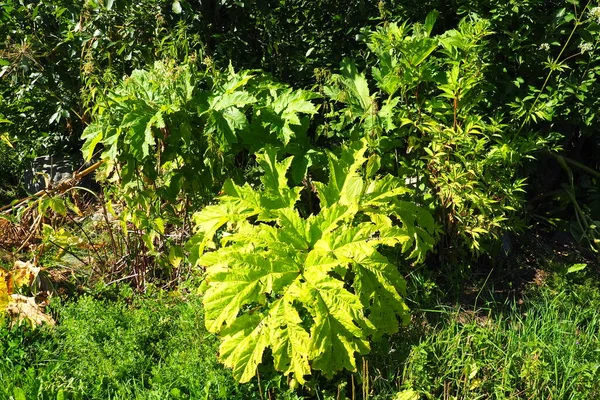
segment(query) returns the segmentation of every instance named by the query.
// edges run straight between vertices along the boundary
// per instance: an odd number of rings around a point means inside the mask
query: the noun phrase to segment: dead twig
[[[74,172],[72,178],[62,182],[54,188],[48,189],[44,189],[32,195],[26,197],[20,200],[15,203],[0,207],[0,212],[5,213],[10,213],[14,209],[19,207],[31,200],[46,197],[50,197],[55,194],[64,192],[73,187],[84,177],[98,169],[106,161],[99,161],[80,172]]]

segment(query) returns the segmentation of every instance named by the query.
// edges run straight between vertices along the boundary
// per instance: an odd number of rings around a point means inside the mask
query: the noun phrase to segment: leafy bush
[[[365,34],[368,47],[375,59],[370,75],[379,90],[372,93],[366,76],[358,71],[353,62],[344,61],[340,74],[333,75],[325,92],[337,107],[331,114],[328,134],[346,137],[365,137],[373,151],[379,155],[381,165],[415,184],[424,202],[432,204],[445,234],[441,247],[443,251],[469,248],[476,253],[491,251],[490,242],[500,237],[503,231],[518,229],[520,212],[523,203],[524,179],[519,177],[519,166],[537,150],[544,148],[546,141],[543,137],[518,134],[513,127],[504,123],[502,115],[490,115],[487,111],[487,93],[496,90],[484,81],[484,72],[488,65],[489,53],[484,38],[491,34],[488,21],[473,17],[464,18],[457,28],[436,36],[431,36],[437,13],[430,13],[424,24],[413,25],[390,23]],[[460,253],[455,252],[451,261],[456,262]]]
[[[320,206],[303,219],[295,207],[303,187],[289,187],[286,175],[292,162],[292,157],[277,163],[275,150],[268,150],[257,158],[264,171],[261,190],[247,184],[239,186],[230,181],[225,182],[219,204],[208,206],[194,216],[198,233],[191,239],[191,251],[198,264],[206,267],[206,292],[204,296],[207,330],[221,335],[220,357],[223,363],[233,369],[234,376],[243,383],[252,380],[267,348],[271,350],[275,369],[303,384],[313,368],[330,377],[342,369],[356,371],[355,355],[369,352],[369,338],[375,339],[398,330],[397,316],[406,324],[410,318],[404,301],[405,283],[396,266],[377,250],[380,245],[394,246],[399,244],[406,257],[422,261],[433,245],[435,230],[433,220],[426,210],[399,198],[409,192],[399,180],[389,175],[379,178],[363,178],[361,170],[366,161],[364,141],[344,148],[339,158],[330,154],[328,183],[315,182],[314,187]],[[204,253],[207,247],[216,246],[218,250]],[[212,242],[217,231],[221,240]]]
[[[37,155],[75,152],[80,148],[80,134],[90,121],[90,110],[108,89],[113,87],[136,68],[142,68],[160,58],[169,57],[183,61],[191,58],[200,59],[202,47],[196,35],[190,34],[191,22],[178,25],[182,18],[171,11],[173,1],[157,0],[107,2],[60,0],[26,1],[7,0],[2,2],[0,13],[0,94],[3,99],[0,112],[13,123],[7,129],[18,156],[10,160],[13,174],[3,174],[0,180],[0,188],[7,191],[15,183],[11,181],[3,182],[8,176],[18,180],[29,162]],[[4,148],[0,157],[4,157]]]
[[[307,139],[308,117],[317,111],[310,100],[315,97],[312,93],[287,87],[247,71],[235,72],[231,67],[226,74],[210,69],[204,72],[196,72],[193,66],[177,66],[171,62],[157,62],[151,70],[135,70],[131,76],[108,94],[103,102],[98,103],[96,121],[85,129],[83,151],[86,159],[91,159],[98,144],[103,146],[101,157],[105,162],[105,175],[119,186],[111,200],[125,205],[120,215],[126,246],[120,253],[130,256],[141,252],[156,259],[148,261],[146,257],[140,262],[137,256],[133,266],[140,269],[138,285],[143,286],[145,273],[158,263],[166,270],[177,268],[172,258],[182,259],[181,240],[177,243],[167,237],[170,227],[180,227],[187,221],[190,210],[195,210],[212,197],[227,175],[243,176],[246,165],[237,158],[270,145],[284,148],[286,152],[302,154],[294,168],[296,181],[303,178],[310,159],[306,153],[310,146]],[[129,235],[128,223],[135,228],[135,235]]]
[[[19,188],[19,182],[18,178],[21,174],[21,160],[15,149],[4,142],[0,141],[0,176],[4,177],[0,185],[0,204],[4,204],[8,203],[22,194]]]

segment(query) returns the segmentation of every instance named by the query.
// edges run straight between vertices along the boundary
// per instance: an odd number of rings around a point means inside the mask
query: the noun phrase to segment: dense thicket
[[[108,232],[104,257],[93,244],[87,248],[92,272],[107,280],[127,280],[142,292],[153,282],[181,282],[185,271],[201,271],[207,329],[221,336],[221,359],[241,382],[251,380],[263,361],[302,385],[315,370],[330,378],[336,371],[357,369],[355,355],[369,353],[371,342],[398,330],[396,319],[407,322],[405,278],[416,264],[426,262],[429,270],[465,273],[472,262],[506,259],[519,234],[538,224],[565,231],[596,253],[599,249],[600,191],[599,137],[600,7],[590,1],[468,1],[384,2],[320,0],[271,1],[91,0],[11,1],[0,1],[0,128],[0,198],[7,202],[19,195],[20,175],[37,155],[82,152],[86,162],[99,160],[97,178],[103,185],[101,218]],[[30,238],[39,236],[41,252],[57,247],[59,254],[83,247],[84,240],[60,225],[81,212],[70,192],[59,187],[40,196]]]

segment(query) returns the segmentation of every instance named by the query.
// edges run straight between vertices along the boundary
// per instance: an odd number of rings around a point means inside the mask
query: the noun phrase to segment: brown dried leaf
[[[41,325],[44,323],[54,326],[55,322],[50,316],[42,312],[41,308],[36,302],[34,297],[28,297],[14,294],[10,296],[10,302],[6,309],[10,316],[18,323],[25,321],[28,321],[33,327]]]

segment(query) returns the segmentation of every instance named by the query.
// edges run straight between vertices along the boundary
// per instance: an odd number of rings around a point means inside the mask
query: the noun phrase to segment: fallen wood
[[[59,183],[55,188],[48,188],[26,197],[13,204],[5,205],[7,206],[0,207],[0,212],[7,213],[31,200],[47,196],[51,196],[57,193],[63,193],[67,190],[73,187],[84,177],[88,175],[100,167],[106,161],[99,161],[80,172],[75,171],[72,178],[66,181]]]

